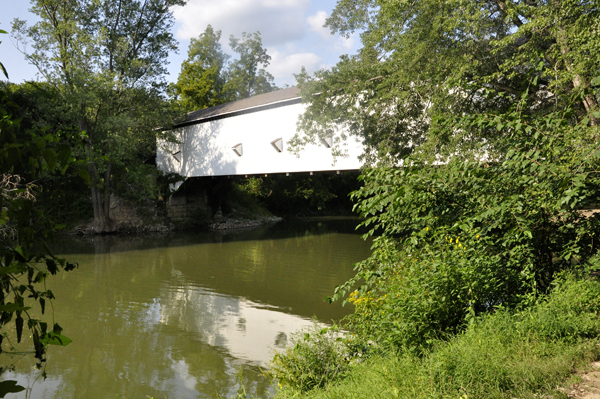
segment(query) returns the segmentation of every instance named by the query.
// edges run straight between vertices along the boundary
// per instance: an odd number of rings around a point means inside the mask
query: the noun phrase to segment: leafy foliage
[[[291,388],[296,391],[305,392],[317,388],[324,387],[333,381],[342,378],[347,371],[351,362],[356,360],[357,352],[352,348],[352,344],[340,334],[336,328],[323,327],[314,322],[311,328],[306,328],[294,334],[291,338],[291,344],[285,351],[276,353],[271,361],[269,373],[272,377],[277,380],[280,387]]]
[[[600,149],[597,145],[598,128],[587,124],[585,119],[576,124],[569,123],[568,109],[539,118],[531,118],[516,110],[500,117],[487,115],[460,119],[461,126],[473,133],[495,127],[504,133],[481,150],[479,157],[454,156],[441,165],[429,166],[407,158],[406,166],[400,169],[373,169],[364,176],[365,187],[354,193],[360,215],[370,218],[364,223],[371,228],[369,235],[380,234],[374,241],[374,252],[371,258],[359,264],[356,277],[337,290],[335,298],[348,294],[356,283],[363,282],[351,298],[358,310],[350,321],[352,326],[375,338],[406,348],[423,348],[431,340],[456,331],[475,315],[502,307],[509,308],[528,303],[537,296],[548,291],[557,272],[579,268],[598,251],[599,216],[583,210],[596,201],[599,184],[598,175]]]
[[[6,110],[16,119],[20,120],[17,136],[17,140],[25,142],[28,138],[25,131],[35,129],[43,129],[44,133],[57,138],[51,143],[47,143],[47,147],[59,152],[61,147],[67,146],[73,149],[71,154],[82,159],[83,153],[77,127],[74,121],[69,118],[69,114],[60,98],[60,93],[50,84],[43,82],[25,82],[20,84],[6,84],[1,87],[7,94]],[[52,220],[70,227],[81,222],[90,220],[93,216],[93,210],[89,194],[89,188],[80,176],[79,169],[86,169],[82,164],[77,168],[69,168],[63,174],[57,175],[46,171],[35,176],[36,185],[39,189],[35,191],[36,206],[44,209],[45,213]],[[32,180],[28,169],[15,165],[14,172],[26,181]]]
[[[230,101],[224,89],[228,56],[222,51],[220,43],[221,31],[215,31],[209,24],[206,29],[198,38],[191,39],[188,51],[188,59],[182,63],[181,71],[175,84],[170,85],[169,90],[181,108],[186,111],[196,110],[218,105]]]
[[[474,140],[470,131],[453,130],[445,122],[458,116],[490,113],[499,115],[506,112],[526,94],[529,107],[521,111],[530,115],[542,115],[569,107],[571,98],[578,95],[578,99],[571,109],[574,117],[582,119],[587,115],[590,125],[598,124],[598,85],[593,83],[600,67],[599,35],[600,7],[597,1],[470,0],[401,2],[381,2],[373,0],[340,0],[326,23],[333,31],[349,35],[359,30],[363,47],[356,55],[342,57],[334,68],[318,71],[313,77],[304,71],[296,77],[308,109],[299,123],[301,133],[294,139],[297,147],[334,134],[359,136],[367,147],[366,160],[373,164],[396,165],[407,155],[416,151],[434,156],[438,153],[450,154]],[[484,139],[493,140],[503,132],[490,129],[485,132]]]
[[[340,0],[326,25],[345,36],[361,30],[362,49],[354,56],[344,56],[336,66],[310,76],[304,72],[296,76],[308,109],[299,122],[298,147],[331,134],[360,136],[366,147],[365,161],[379,167],[365,173],[364,186],[354,194],[356,208],[375,237],[373,257],[357,265],[357,276],[336,291],[334,299],[350,295],[357,308],[348,325],[368,338],[420,353],[436,339],[461,330],[474,316],[497,309],[523,306],[549,290],[557,272],[578,268],[598,251],[599,216],[583,209],[596,206],[598,189],[600,93],[598,85],[600,4],[596,1],[539,2],[494,0],[393,2],[365,0]]]
[[[278,89],[273,84],[273,76],[263,68],[268,66],[271,58],[262,46],[262,40],[259,32],[248,34],[244,32],[241,39],[230,36],[230,47],[239,55],[239,59],[231,63],[227,78],[227,82],[224,87],[233,99],[241,99],[272,91]],[[260,66],[264,67],[259,69]]]
[[[13,21],[13,33],[20,42],[31,40],[32,52],[26,56],[59,95],[59,102],[72,124],[87,135],[87,145],[80,156],[89,160],[87,170],[81,175],[91,183],[91,193],[94,212],[94,227],[97,232],[109,232],[113,228],[109,215],[112,173],[122,173],[137,164],[139,153],[152,152],[158,132],[156,126],[168,126],[173,115],[163,97],[165,86],[164,76],[167,54],[178,49],[169,28],[174,23],[170,7],[184,4],[184,0],[156,0],[145,2],[137,0],[101,1],[34,1],[32,10],[41,20],[28,29],[24,21]]]
[[[221,37],[221,30],[215,31],[209,24],[205,31],[200,35],[198,39],[192,38],[188,50],[188,59],[184,61],[177,82],[170,86],[170,92],[177,101],[178,106],[185,111],[192,111],[246,98],[255,95],[269,92],[278,89],[273,83],[273,77],[264,68],[268,66],[271,58],[262,46],[262,40],[258,31],[253,34],[242,33],[242,39],[230,36],[230,45],[234,52],[238,54],[239,58],[229,62],[229,56],[222,51],[219,41]]]
[[[297,78],[307,106],[295,144],[300,146],[334,134],[359,136],[367,147],[366,161],[379,167],[365,172],[364,186],[354,194],[356,208],[375,237],[373,256],[357,265],[357,276],[337,289],[333,299],[348,297],[357,306],[347,325],[361,337],[397,348],[412,361],[414,352],[422,359],[439,341],[466,330],[465,341],[476,328],[467,326],[493,312],[499,316],[489,318],[513,329],[505,333],[540,349],[540,357],[558,340],[571,341],[570,332],[558,337],[562,322],[553,312],[536,315],[557,329],[548,336],[540,324],[525,333],[503,310],[525,309],[519,316],[526,314],[537,299],[549,292],[558,274],[571,270],[580,270],[598,251],[599,217],[588,208],[597,208],[599,152],[599,38],[600,4],[596,1],[558,1],[544,2],[495,0],[390,2],[366,0],[340,0],[326,24],[335,32],[349,35],[360,30],[363,47],[355,56],[344,56],[331,70],[321,70],[311,77],[304,70]],[[521,371],[510,372],[503,363],[513,355],[503,352],[498,363],[483,367],[481,352],[505,343],[488,341],[485,349],[474,342],[443,354],[452,360],[436,358],[445,368],[438,390],[425,389],[430,396],[443,396],[445,384],[455,390],[449,396],[487,397],[495,385],[497,397],[518,396]],[[573,335],[579,339],[597,336],[597,327],[585,321]],[[540,369],[526,384],[540,389],[543,373]],[[495,340],[492,327],[485,332]],[[424,374],[413,376],[431,382]]]
[[[62,335],[62,328],[57,324],[50,326],[30,313],[34,304],[39,305],[41,314],[45,314],[46,304],[55,299],[52,291],[47,289],[44,282],[49,275],[54,275],[61,269],[68,271],[74,269],[76,265],[54,256],[45,243],[51,238],[55,227],[42,210],[35,206],[35,186],[15,174],[15,170],[27,171],[29,176],[34,177],[47,172],[60,171],[64,173],[73,160],[70,146],[57,144],[58,138],[39,129],[21,131],[19,121],[14,119],[7,111],[7,94],[0,90],[0,171],[2,178],[0,185],[0,223],[2,233],[0,255],[0,357],[5,358],[15,354],[32,353],[36,359],[38,369],[44,364],[47,345],[66,345],[71,341]],[[13,381],[4,381],[0,386],[0,395],[24,390]],[[16,350],[18,344],[29,336],[30,347],[25,352]],[[0,373],[11,367],[10,361],[3,361]]]
[[[600,349],[598,345],[600,284],[598,280],[566,273],[562,275],[555,281],[551,293],[525,309],[514,311],[503,310],[476,317],[465,331],[445,340],[434,342],[426,353],[419,355],[408,352],[392,352],[377,354],[350,368],[342,379],[321,389],[315,389],[303,395],[299,395],[299,388],[280,390],[276,397],[335,398],[380,397],[417,398],[446,397],[467,398],[534,398],[544,396],[560,397],[565,394],[561,387],[575,369],[581,369],[600,355]],[[597,268],[597,259],[593,259],[589,267],[593,269]]]

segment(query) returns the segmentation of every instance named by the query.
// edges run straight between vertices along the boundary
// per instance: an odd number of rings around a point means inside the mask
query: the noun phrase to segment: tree
[[[113,224],[109,217],[111,186],[111,178],[116,167],[121,167],[136,154],[134,150],[151,145],[157,134],[156,126],[169,126],[170,114],[162,95],[166,85],[164,79],[167,52],[176,50],[176,43],[170,31],[173,21],[170,7],[185,4],[184,0],[120,0],[116,5],[113,1],[34,0],[31,9],[42,20],[28,29],[24,21],[13,21],[13,33],[21,43],[31,39],[32,53],[26,55],[28,60],[36,66],[40,74],[59,92],[69,115],[80,131],[87,135],[87,144],[84,156],[89,160],[87,170],[82,176],[90,181],[94,216],[94,230],[98,233],[113,231]]]
[[[48,143],[49,148],[56,150],[61,146],[66,145],[74,149],[74,154],[84,159],[85,151],[80,145],[79,129],[69,114],[68,109],[55,87],[46,82],[27,81],[19,84],[7,83],[0,86],[7,96],[7,110],[13,118],[20,120],[19,141],[27,140],[27,130],[40,129],[56,138],[58,142]],[[84,181],[76,168],[70,168],[63,174],[58,175],[50,173],[39,174],[35,177],[36,185],[44,188],[36,193],[36,206],[43,207],[46,213],[51,219],[64,224],[69,228],[86,220],[93,218],[93,209],[89,194],[90,188]],[[111,178],[113,189],[123,188],[123,184],[115,185],[123,178],[119,167],[113,167],[113,174]],[[26,180],[32,179],[27,170],[18,170],[14,172]]]
[[[363,47],[356,55],[343,57],[334,68],[317,72],[312,78],[305,71],[296,77],[308,107],[300,126],[303,133],[295,139],[298,145],[332,133],[334,124],[345,126],[347,131],[362,138],[369,150],[368,160],[374,162],[379,158],[393,164],[417,148],[439,152],[450,138],[444,125],[437,124],[457,115],[491,112],[503,113],[526,93],[532,105],[527,112],[539,114],[563,108],[571,96],[577,94],[581,96],[575,109],[580,120],[589,114],[591,124],[597,124],[599,119],[591,114],[599,107],[591,83],[600,66],[599,44],[597,32],[600,7],[597,1],[537,1],[489,0],[451,1],[428,0],[395,3],[366,0],[340,0],[325,25],[345,36],[361,30]],[[455,134],[453,144],[445,147],[450,153],[464,137]],[[536,76],[538,85],[532,91],[530,84]]]
[[[229,62],[229,56],[223,52],[219,43],[221,31],[215,31],[209,24],[207,28],[197,39],[192,38],[188,51],[188,59],[183,63],[177,82],[170,87],[171,94],[176,98],[179,105],[184,111],[193,111],[272,91],[278,89],[273,84],[273,77],[267,72],[263,68],[269,65],[270,57],[262,46],[262,41],[258,32],[251,35],[243,33],[241,41],[232,35],[230,39],[230,47],[239,55],[239,59]]]
[[[597,270],[598,236],[600,232],[600,217],[586,209],[593,205],[600,189],[599,105],[600,85],[600,3],[596,1],[513,1],[497,0],[386,2],[363,0],[340,0],[326,24],[334,31],[347,35],[360,30],[363,47],[356,55],[343,57],[333,69],[319,71],[312,77],[303,71],[297,78],[307,106],[295,144],[311,143],[341,127],[343,132],[361,137],[367,148],[367,160],[378,167],[364,172],[364,187],[354,193],[357,209],[375,236],[373,256],[357,265],[357,276],[337,289],[334,298],[346,297],[357,306],[348,325],[367,339],[409,350],[425,351],[432,342],[462,329],[474,316],[497,309],[526,306],[548,292],[559,272]]]
[[[41,129],[22,129],[19,120],[14,118],[8,111],[10,105],[4,90],[0,89],[0,239],[2,245],[0,252],[0,354],[3,358],[0,375],[13,366],[5,357],[33,353],[38,368],[42,367],[46,360],[47,345],[66,345],[71,341],[62,334],[62,328],[57,324],[51,326],[40,318],[32,316],[29,311],[34,304],[40,306],[41,316],[45,313],[47,300],[50,304],[54,296],[52,292],[46,288],[44,282],[49,275],[54,275],[61,269],[68,271],[74,269],[76,265],[55,257],[48,248],[47,241],[51,239],[55,226],[35,204],[35,199],[38,189],[31,180],[44,173],[59,171],[64,173],[73,160],[71,153],[72,148],[65,144],[59,144],[57,138]],[[0,398],[8,394],[25,390],[13,380],[0,381]],[[29,340],[31,347],[23,348],[19,346],[23,338],[23,330],[29,330]],[[28,174],[29,181],[18,174],[17,170]]]
[[[232,35],[230,38],[230,47],[239,55],[239,59],[234,61],[230,66],[227,77],[227,82],[224,88],[231,98],[236,99],[241,99],[268,92],[278,89],[272,84],[273,76],[264,69],[269,65],[271,58],[262,46],[262,42],[259,31],[251,35],[244,32],[241,39],[236,38]],[[264,67],[259,69],[260,66]]]
[[[205,31],[198,39],[192,38],[188,50],[188,59],[183,62],[177,82],[170,87],[171,94],[178,99],[178,104],[184,110],[189,111],[206,108],[224,103],[228,101],[223,90],[225,82],[225,70],[228,57],[221,49],[219,42],[221,35],[221,31],[215,31],[209,24]]]

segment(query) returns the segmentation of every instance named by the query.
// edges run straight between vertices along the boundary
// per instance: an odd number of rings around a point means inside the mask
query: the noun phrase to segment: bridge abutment
[[[167,205],[167,214],[171,222],[180,227],[187,227],[204,226],[214,222],[220,222],[222,218],[222,213],[221,208],[224,195],[227,191],[230,185],[230,180],[226,178],[206,179],[201,179],[189,178],[181,186],[178,191],[169,198]]]

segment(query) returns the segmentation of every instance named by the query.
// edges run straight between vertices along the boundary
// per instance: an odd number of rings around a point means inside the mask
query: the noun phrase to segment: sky
[[[188,0],[186,6],[173,8],[173,12],[176,22],[172,32],[179,43],[179,54],[170,54],[167,80],[172,82],[176,81],[182,62],[186,59],[190,38],[197,37],[204,31],[209,23],[216,30],[222,30],[221,45],[227,53],[234,55],[229,47],[229,35],[241,36],[242,32],[250,33],[260,31],[264,47],[272,58],[267,70],[274,76],[276,86],[295,85],[294,73],[299,73],[302,65],[311,73],[317,70],[335,65],[342,54],[355,54],[361,42],[356,35],[346,39],[338,35],[331,35],[328,29],[323,27],[325,20],[335,6],[337,0]],[[0,35],[0,60],[8,71],[10,81],[17,83],[27,80],[38,80],[37,70],[26,62],[23,56],[15,46],[15,42],[7,35]],[[1,0],[3,4],[0,16],[0,29],[10,32],[12,19],[16,18],[25,19],[30,25],[36,22],[36,16],[29,13],[29,0]]]

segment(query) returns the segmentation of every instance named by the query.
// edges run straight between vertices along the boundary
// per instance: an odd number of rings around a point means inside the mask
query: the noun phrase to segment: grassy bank
[[[557,285],[549,295],[535,304],[519,311],[499,311],[476,319],[462,333],[434,343],[429,351],[420,357],[407,352],[380,354],[351,366],[347,372],[322,388],[303,393],[289,388],[279,391],[276,397],[280,399],[296,397],[319,398],[499,398],[567,397],[561,387],[565,385],[575,370],[600,357],[599,335],[600,331],[600,283],[594,279],[569,277],[558,280]]]

